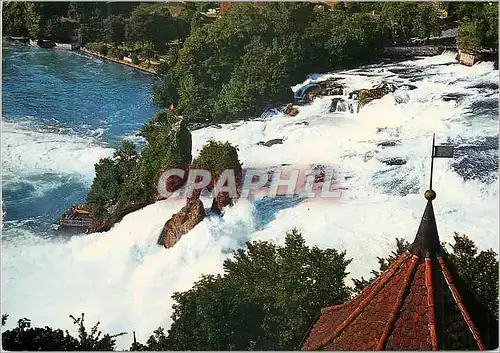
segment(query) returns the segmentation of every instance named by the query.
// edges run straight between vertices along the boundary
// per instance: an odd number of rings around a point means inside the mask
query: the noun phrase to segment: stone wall
[[[410,58],[418,56],[433,56],[442,54],[443,51],[451,49],[455,49],[454,47],[440,46],[415,46],[413,47],[407,46],[403,47],[386,47],[384,50],[384,57],[388,58],[397,59]]]

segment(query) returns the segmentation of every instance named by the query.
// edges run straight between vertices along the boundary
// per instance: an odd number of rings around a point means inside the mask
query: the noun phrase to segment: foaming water
[[[244,168],[277,166],[283,164],[324,164],[338,166],[340,181],[345,188],[340,198],[328,200],[281,198],[238,201],[236,205],[227,209],[223,219],[208,217],[187,234],[171,250],[156,246],[156,240],[165,222],[182,207],[184,200],[165,200],[128,215],[108,232],[67,238],[42,237],[25,225],[9,229],[3,237],[3,285],[2,310],[13,318],[30,317],[35,325],[72,327],[67,315],[85,312],[90,321],[101,321],[106,332],[135,331],[142,342],[159,326],[168,328],[171,323],[172,292],[188,290],[201,274],[221,273],[223,260],[249,240],[267,240],[282,244],[287,230],[295,226],[302,232],[308,244],[345,250],[354,259],[348,269],[351,277],[369,276],[371,270],[378,267],[377,256],[387,256],[394,246],[396,237],[413,240],[425,205],[422,194],[428,187],[432,133],[436,133],[438,143],[452,143],[458,146],[455,159],[436,159],[434,167],[435,210],[441,240],[451,242],[455,231],[468,234],[481,249],[492,248],[498,252],[498,131],[498,71],[494,71],[491,63],[481,63],[471,68],[455,64],[450,53],[440,56],[387,65],[378,65],[326,75],[312,75],[307,81],[320,80],[333,75],[340,77],[347,90],[366,88],[384,81],[417,86],[415,89],[401,89],[367,105],[357,114],[329,112],[330,98],[319,98],[312,105],[298,107],[300,113],[293,118],[279,113],[256,120],[206,128],[193,132],[193,155],[197,154],[208,139],[227,140],[238,146],[240,159]],[[284,139],[283,144],[266,147],[256,143],[277,138]],[[127,348],[132,340],[131,335],[119,338],[119,348]],[[406,162],[402,165],[385,165],[384,160],[398,158]],[[106,150],[89,144],[83,150],[95,150],[95,158]],[[11,156],[25,156],[20,147],[14,147]],[[210,199],[203,199],[206,208],[210,206]],[[495,102],[485,101],[489,94]],[[76,169],[85,176],[85,170]]]
[[[2,47],[3,59],[2,106],[3,206],[4,215],[2,225],[9,229],[17,224],[37,225],[39,232],[45,233],[50,230],[51,223],[72,203],[84,200],[94,173],[94,165],[100,158],[109,156],[122,138],[136,133],[138,128],[158,110],[151,103],[152,76],[130,68],[100,60],[96,60],[74,52],[29,48],[25,46],[8,45]]]

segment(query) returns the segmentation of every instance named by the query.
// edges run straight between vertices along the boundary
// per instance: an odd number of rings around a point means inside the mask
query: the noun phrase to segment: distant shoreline
[[[144,72],[152,74],[156,74],[157,73],[155,70],[151,69],[144,68],[134,64],[126,62],[122,60],[117,59],[108,57],[103,55],[89,50],[82,47],[81,47],[77,50],[79,51],[89,55],[104,59],[113,62],[127,66],[133,68],[140,70]]]

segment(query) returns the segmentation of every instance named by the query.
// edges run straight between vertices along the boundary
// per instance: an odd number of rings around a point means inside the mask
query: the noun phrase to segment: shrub
[[[102,55],[106,56],[108,52],[108,46],[104,43],[98,43],[97,46],[97,51]]]
[[[202,147],[198,157],[194,160],[193,165],[195,168],[209,170],[212,175],[212,180],[217,179],[224,170],[228,169],[239,170],[241,169],[241,165],[238,159],[237,148],[233,146],[228,142],[222,142],[210,140]]]
[[[139,61],[137,55],[138,54],[132,53],[130,57],[131,57],[132,64],[137,65],[139,64]]]
[[[123,51],[116,47],[111,47],[108,51],[108,55],[111,57],[118,59],[123,59],[124,55],[124,51]]]
[[[86,43],[84,47],[89,50],[91,51],[98,52],[98,44],[94,42],[90,42]]]
[[[101,337],[102,331],[98,331],[99,321],[88,333],[84,325],[84,314],[77,319],[70,314],[70,317],[78,328],[78,338],[72,337],[67,330],[64,332],[60,329],[53,329],[47,326],[43,328],[32,328],[30,320],[25,318],[19,320],[16,328],[2,333],[2,348],[6,350],[13,351],[25,350],[32,351],[82,351],[113,351],[115,347],[115,338],[127,333],[123,333],[112,335],[106,334]]]
[[[145,189],[149,197],[153,197],[156,192],[158,179],[161,172],[167,169],[176,168],[187,169],[192,159],[191,151],[192,145],[192,139],[190,131],[188,130],[184,121],[175,114],[170,112],[164,112],[158,114],[140,130],[139,135],[146,139],[147,145],[143,148],[138,168],[138,178]]]

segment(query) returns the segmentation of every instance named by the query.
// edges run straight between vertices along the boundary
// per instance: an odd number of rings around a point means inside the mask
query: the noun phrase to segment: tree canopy
[[[247,248],[238,250],[232,257],[224,262],[224,275],[204,276],[188,291],[181,293],[176,293],[172,296],[176,301],[172,317],[174,321],[166,338],[163,333],[152,336],[146,345],[151,348],[166,350],[289,350],[297,348],[316,315],[322,307],[333,304],[340,304],[349,298],[350,291],[344,282],[347,267],[351,260],[346,258],[346,253],[330,249],[322,250],[316,247],[307,247],[301,233],[294,229],[286,234],[285,244],[281,247],[268,242],[257,242],[247,243]]]

